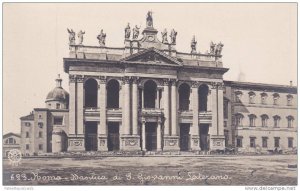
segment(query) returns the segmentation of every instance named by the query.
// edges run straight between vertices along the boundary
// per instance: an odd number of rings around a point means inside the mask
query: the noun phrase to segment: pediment
[[[182,65],[179,61],[172,57],[154,48],[150,48],[145,50],[129,56],[123,59],[122,60],[122,61],[129,62],[134,62],[143,63],[148,64],[146,63],[152,64],[165,65],[178,66],[182,66]]]

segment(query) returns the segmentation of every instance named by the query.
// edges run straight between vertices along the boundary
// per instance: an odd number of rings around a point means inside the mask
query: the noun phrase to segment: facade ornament
[[[69,45],[75,45],[75,33],[72,28],[71,30],[67,28],[67,30],[69,34]]]
[[[165,86],[169,86],[170,82],[170,80],[168,79],[163,79],[163,85]]]
[[[81,30],[78,32],[78,36],[77,34],[79,42],[77,43],[80,45],[82,45],[83,41],[83,36],[85,33],[86,32]]]
[[[128,23],[125,29],[125,39],[129,39],[130,37],[131,32],[130,25],[129,23]]]
[[[218,43],[217,47],[216,45],[215,55],[221,55],[223,46],[225,45],[221,43],[221,42],[219,43]]]
[[[99,76],[99,81],[101,84],[105,84],[107,80],[106,76]]]
[[[199,82],[195,81],[193,81],[192,84],[192,88],[198,88],[199,86]]]
[[[170,82],[172,86],[176,86],[177,82],[177,80],[175,79],[171,79]]]
[[[127,76],[123,77],[122,81],[123,79],[123,84],[129,84],[130,82],[130,77]]]
[[[195,38],[195,35],[194,35],[191,42],[191,53],[196,53],[196,48],[197,42]]]
[[[161,32],[162,36],[162,43],[168,43],[167,35],[167,31],[165,28],[163,32]]]
[[[176,40],[177,32],[173,29],[172,28],[170,36],[171,42],[171,44],[176,44]]]
[[[212,41],[211,40],[210,47],[210,54],[215,54],[215,48],[216,44]]]
[[[99,45],[101,46],[105,46],[106,35],[107,34],[103,32],[103,29],[101,29],[100,33],[97,37],[97,38],[99,41]]]
[[[69,75],[69,82],[71,83],[75,83],[76,81],[76,76],[74,75]]]
[[[152,11],[148,11],[146,21],[146,27],[150,27],[153,28],[153,24]]]
[[[133,39],[137,39],[139,35],[139,31],[140,27],[139,28],[136,24],[134,29],[133,27]]]
[[[76,75],[76,79],[78,83],[83,83],[84,79],[84,76],[82,75]]]
[[[132,76],[134,77],[131,77],[132,82],[133,84],[137,84],[138,82],[138,77]]]

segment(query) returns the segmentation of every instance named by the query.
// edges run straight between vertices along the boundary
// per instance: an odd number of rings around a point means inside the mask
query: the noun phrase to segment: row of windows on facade
[[[256,137],[250,137],[249,139],[250,143],[250,147],[254,148],[258,146],[260,146],[256,144]],[[268,148],[268,139],[270,138],[266,137],[262,137],[261,140],[262,138],[262,143],[261,147],[264,148]],[[236,140],[236,146],[239,147],[243,147],[243,139],[242,137],[238,137]],[[280,137],[274,137],[274,147],[276,148],[280,147]],[[288,141],[288,148],[292,148],[294,147],[293,144],[293,138],[291,137],[289,137],[287,141]]]
[[[243,122],[244,116],[241,114],[239,113],[235,115],[235,120],[236,126],[243,126]],[[256,115],[252,114],[250,114],[249,116],[248,114],[249,120],[249,125],[250,127],[254,127],[256,126],[255,121],[256,123]],[[264,114],[262,115],[261,116],[261,126],[263,127],[267,127],[268,125],[268,119],[269,119],[268,115]],[[273,117],[273,127],[280,127],[280,123],[281,117],[277,115],[276,115],[274,116]],[[289,116],[286,117],[287,121],[287,126],[288,128],[292,128],[293,126],[294,117],[289,115]]]
[[[249,103],[254,105],[255,101],[256,94],[252,91],[248,93],[249,99]],[[267,100],[268,96],[267,93],[264,92],[260,94],[261,96],[261,104],[267,104]],[[280,97],[281,96],[277,93],[274,93],[273,96],[273,103],[274,105],[278,105]],[[237,91],[236,93],[235,91],[235,101],[237,102],[241,102],[241,98],[243,94],[241,91]],[[287,105],[290,106],[292,105],[293,96],[290,94],[289,93],[286,97]]]
[[[43,144],[39,144],[38,146],[39,150],[43,150]],[[30,149],[30,145],[28,144],[26,144],[26,150],[29,150]]]
[[[42,138],[43,136],[43,132],[41,130],[38,134],[38,138]],[[27,131],[25,135],[25,138],[30,138],[30,133]]]
[[[63,125],[63,117],[54,117],[53,120],[53,124],[56,125]],[[38,122],[38,126],[39,128],[43,128],[43,122]],[[31,123],[29,122],[25,122],[25,126],[28,127],[32,126],[31,125]]]
[[[56,109],[61,109],[61,104],[60,103],[56,103]],[[48,107],[51,107],[51,103],[48,103]]]

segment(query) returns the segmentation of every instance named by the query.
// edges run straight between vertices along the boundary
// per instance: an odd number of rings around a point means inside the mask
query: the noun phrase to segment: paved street
[[[4,185],[97,185],[297,185],[297,168],[288,168],[288,165],[293,165],[297,164],[297,155],[268,155],[266,156],[211,156],[189,157],[106,157],[91,159],[82,158],[44,159],[39,158],[33,159],[22,159],[20,166],[12,166],[9,161],[5,159],[3,168],[4,172]]]

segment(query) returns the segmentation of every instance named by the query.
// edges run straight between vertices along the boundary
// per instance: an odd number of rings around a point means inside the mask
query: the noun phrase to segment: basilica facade
[[[60,78],[56,79],[57,85],[48,95],[46,101],[46,108],[35,108],[31,114],[21,118],[21,150],[24,155],[31,155],[35,153],[85,151],[201,151],[223,150],[229,146],[246,151],[256,152],[259,147],[263,150],[284,149],[295,149],[297,138],[297,106],[297,88],[293,86],[232,82],[223,80],[223,76],[229,69],[223,67],[222,58],[223,43],[211,43],[209,49],[206,53],[198,53],[195,37],[191,38],[191,50],[187,53],[176,51],[176,37],[177,33],[173,28],[169,36],[166,30],[162,32],[159,39],[158,31],[154,28],[152,13],[148,12],[146,19],[146,26],[140,34],[138,26],[131,29],[129,23],[125,30],[124,47],[114,48],[105,46],[106,35],[102,29],[98,36],[99,46],[90,46],[82,44],[84,32],[80,31],[76,36],[74,31],[68,29],[70,55],[64,59],[64,71],[69,74],[69,93],[62,88]],[[270,121],[279,117],[281,121],[281,127],[278,120],[275,128]],[[259,121],[261,117],[264,121],[254,123],[252,118],[247,120],[250,116]],[[271,139],[276,139],[275,144],[271,143]]]

